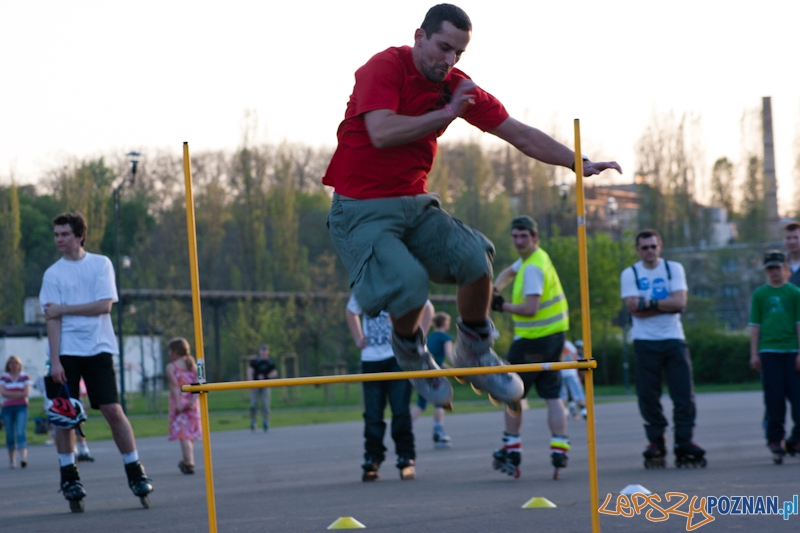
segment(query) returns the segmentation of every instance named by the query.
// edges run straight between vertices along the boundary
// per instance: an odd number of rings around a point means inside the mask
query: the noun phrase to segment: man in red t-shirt
[[[479,232],[464,225],[442,210],[439,198],[426,192],[426,183],[437,149],[437,139],[457,117],[514,145],[525,154],[543,162],[572,168],[574,152],[540,131],[514,120],[496,98],[479,88],[467,75],[454,67],[471,39],[471,23],[465,11],[447,3],[430,8],[420,28],[415,31],[413,47],[393,47],[377,54],[356,71],[354,88],[337,134],[338,146],[322,182],[335,190],[328,223],[333,241],[348,271],[353,292],[365,313],[376,315],[386,308],[393,318],[392,347],[403,370],[439,368],[427,351],[419,320],[427,298],[428,282],[458,284],[458,312],[455,362],[458,367],[501,365],[502,361],[493,353],[493,326],[487,315],[492,291],[493,245]],[[517,374],[494,374],[467,378],[475,386],[517,410],[524,388]],[[417,380],[417,390],[433,404],[447,405],[453,396],[450,386],[444,378]],[[609,168],[621,171],[616,162],[584,162],[584,174],[589,177]]]

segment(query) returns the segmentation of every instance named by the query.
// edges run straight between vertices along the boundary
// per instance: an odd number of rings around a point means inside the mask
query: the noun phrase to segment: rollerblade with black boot
[[[82,499],[86,497],[86,493],[81,483],[77,468],[75,464],[66,465],[61,467],[61,488],[60,490],[69,502],[70,508],[73,513],[84,512],[84,503]]]
[[[784,446],[786,454],[787,454],[793,457],[798,454],[800,454],[800,441],[794,441],[786,440]]]
[[[690,467],[695,468],[699,467],[706,468],[707,462],[704,457],[705,451],[693,442],[689,443],[679,444],[676,443],[674,447],[675,461],[676,468]]]
[[[647,469],[662,469],[666,467],[666,449],[663,437],[662,437],[649,443],[643,453],[644,461],[644,467]]]
[[[399,457],[396,465],[400,472],[400,476],[401,480],[411,480],[415,479],[415,460],[407,457]]]
[[[139,497],[143,508],[150,508],[150,503],[148,495],[154,490],[151,479],[146,476],[144,468],[139,461],[132,462],[124,465],[129,485],[135,496]]]
[[[493,453],[493,468],[515,478],[519,478],[521,473],[519,467],[521,460],[521,441],[518,435],[514,435],[505,433],[503,439],[503,447]]]
[[[767,444],[772,454],[774,464],[782,464],[783,458],[787,453],[787,449],[784,448],[781,442],[770,442]],[[793,453],[791,454],[797,453],[793,444],[792,449]]]
[[[551,462],[554,468],[553,479],[557,481],[559,473],[559,469],[567,467],[568,457],[567,453],[570,449],[570,445],[567,436],[563,435],[553,435],[550,445],[551,457]]]
[[[379,477],[379,470],[381,463],[381,461],[371,455],[365,455],[365,459],[362,465],[363,474],[362,477],[362,482],[369,482],[377,480]]]
[[[89,462],[95,462],[95,458],[88,452],[81,452],[76,455],[76,462],[80,463]]]

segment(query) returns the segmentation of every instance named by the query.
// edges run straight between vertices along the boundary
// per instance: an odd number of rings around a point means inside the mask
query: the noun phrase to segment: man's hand
[[[63,310],[63,306],[53,303],[48,303],[44,305],[44,310],[45,318],[48,320],[56,319],[60,317],[64,314]]]
[[[357,345],[359,349],[363,349],[367,347],[369,344],[369,339],[365,337],[363,337],[355,343],[357,344]]]
[[[584,177],[586,177],[600,174],[603,170],[611,169],[615,170],[619,173],[622,174],[621,168],[619,164],[615,162],[598,162],[584,161],[583,165],[583,169]]]
[[[494,289],[492,297],[491,308],[493,311],[504,312],[503,305],[505,301],[502,295]]]
[[[472,80],[464,79],[459,84],[453,94],[449,104],[456,116],[463,116],[469,105],[474,104],[475,100],[474,95],[468,93],[476,89],[477,85]]]
[[[50,376],[56,383],[63,384],[67,382],[65,371],[63,367],[59,361],[51,361],[50,370]]]

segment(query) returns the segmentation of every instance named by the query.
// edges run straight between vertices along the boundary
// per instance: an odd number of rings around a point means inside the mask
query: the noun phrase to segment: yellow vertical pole
[[[201,307],[199,280],[199,272],[197,255],[196,228],[192,187],[191,166],[188,143],[184,141],[183,148],[183,157],[185,184],[187,228],[191,281],[192,299],[195,339],[195,350],[197,358],[198,378],[199,383],[205,383],[205,370]],[[206,487],[209,527],[210,533],[217,533],[217,525],[211,452],[207,392],[199,392],[199,399],[200,404]]]
[[[575,119],[574,123],[576,187],[578,247],[581,303],[582,328],[584,347],[584,358],[592,359],[590,310],[587,247],[583,177],[583,163],[580,136],[580,126],[579,119]],[[585,377],[587,420],[587,431],[590,489],[590,497],[592,528],[593,533],[600,533],[599,514],[599,494],[597,472],[597,463],[595,429],[594,404],[593,370],[588,368]]]

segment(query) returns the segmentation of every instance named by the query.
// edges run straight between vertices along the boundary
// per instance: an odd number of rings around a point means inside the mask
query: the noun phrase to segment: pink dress
[[[200,425],[200,411],[199,402],[195,401],[194,408],[177,414],[173,394],[169,395],[169,431],[168,440],[177,440],[181,439],[192,440],[198,440],[202,439],[202,435]],[[175,375],[179,386],[191,384],[197,382],[197,375],[195,371],[185,370],[174,367]],[[192,393],[181,392],[181,407],[188,405],[192,400]]]

